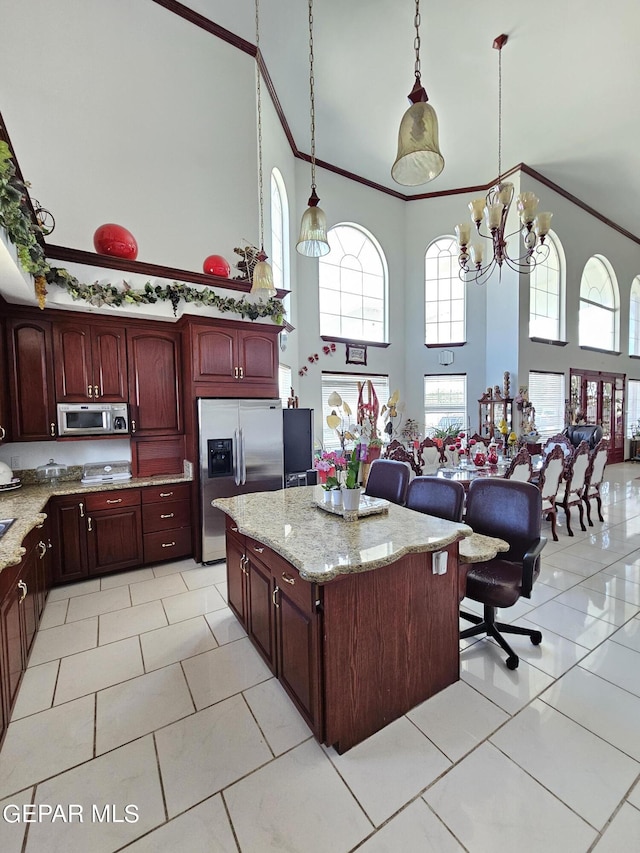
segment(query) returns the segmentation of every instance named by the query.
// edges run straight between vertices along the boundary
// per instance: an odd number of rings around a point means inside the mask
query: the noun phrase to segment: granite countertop
[[[147,478],[134,478],[116,483],[84,485],[78,480],[62,481],[55,485],[24,485],[19,489],[4,492],[0,491],[0,518],[15,518],[15,521],[0,540],[0,570],[20,562],[25,551],[21,543],[31,530],[41,524],[47,517],[43,510],[51,497],[78,494],[83,494],[158,485],[191,482],[191,478],[184,475],[161,475]]]
[[[304,579],[317,582],[328,581],[340,575],[371,570],[392,563],[408,553],[437,551],[473,533],[467,525],[432,517],[392,504],[386,513],[371,515],[352,522],[345,521],[342,517],[330,514],[315,505],[315,500],[322,501],[321,486],[308,486],[269,492],[264,492],[213,500],[213,505],[232,517],[240,532],[263,543],[278,553],[299,570]]]

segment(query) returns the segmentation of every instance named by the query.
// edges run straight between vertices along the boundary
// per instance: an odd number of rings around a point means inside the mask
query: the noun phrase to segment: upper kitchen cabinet
[[[78,322],[65,321],[54,323],[55,386],[57,402],[85,402],[96,400],[107,402],[127,402],[126,338],[122,325],[115,323],[111,326],[96,326]]]
[[[229,321],[216,321],[215,324],[189,323],[189,330],[191,365],[191,379],[196,385],[205,384],[200,395],[239,397],[278,397],[278,335],[281,330],[278,326],[240,324]]]
[[[178,434],[183,432],[182,410],[180,389],[181,365],[181,332],[166,330],[152,330],[147,328],[129,327],[127,333],[128,373],[131,431],[135,436]]]
[[[54,390],[52,334],[52,322],[33,318],[24,319],[15,317],[7,320],[7,336],[9,368],[9,383],[12,435],[12,441],[41,440],[55,438],[57,434],[57,426]]]

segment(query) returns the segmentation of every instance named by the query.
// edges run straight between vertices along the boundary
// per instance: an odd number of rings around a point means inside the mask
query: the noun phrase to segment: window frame
[[[588,259],[584,266],[580,282],[578,333],[578,340],[579,346],[606,352],[618,352],[619,338],[619,323],[620,305],[619,290],[615,273],[610,263],[604,256],[595,254]],[[613,305],[609,306],[589,298],[584,293],[586,289],[592,287],[585,278],[585,273],[593,262],[599,262],[606,272],[607,276],[606,280],[610,287]],[[610,346],[596,347],[585,341],[586,331],[584,327],[586,319],[586,305],[599,310],[597,316],[610,318],[608,326],[610,330]],[[589,311],[592,316],[595,312]]]
[[[464,411],[460,418],[461,431],[469,432],[468,393],[468,375],[464,373],[455,374],[425,374],[423,378],[423,417],[422,421],[423,429],[423,435],[430,434],[430,430],[439,429],[439,422],[445,418],[449,418],[455,406],[443,404],[435,407],[428,408],[427,403],[427,385],[430,380],[436,380],[441,383],[447,383],[450,387],[452,380],[461,379],[463,384],[464,402]],[[439,416],[438,421],[438,426],[428,426],[428,413],[432,412]]]
[[[362,374],[338,371],[321,371],[322,426],[322,445],[325,450],[335,450],[340,449],[340,443],[335,430],[328,427],[326,418],[333,408],[328,403],[328,397],[334,391],[338,391],[343,400],[345,399],[352,411],[349,421],[355,425],[357,418],[357,382],[365,383],[369,379],[373,382],[380,409],[386,404],[390,396],[389,385],[389,374],[384,374],[362,373]],[[381,440],[385,438],[383,417],[379,416],[377,424]],[[344,390],[344,386],[353,384],[348,393]]]
[[[557,261],[557,268],[555,278],[557,285],[557,295],[556,302],[558,315],[555,334],[551,335],[543,333],[532,328],[533,316],[553,320],[549,315],[537,314],[534,310],[535,298],[533,291],[546,292],[549,297],[549,291],[535,286],[538,274],[543,269],[548,269],[549,256],[542,262],[538,264],[531,270],[529,284],[529,338],[536,340],[547,340],[561,342],[566,342],[566,260],[562,244],[555,232],[550,231],[544,241],[552,247]]]
[[[462,346],[467,343],[466,310],[466,284],[460,279],[458,256],[459,252],[456,238],[451,235],[443,235],[431,241],[425,250],[424,259],[424,308],[425,312],[424,327],[424,342],[427,347]],[[449,257],[450,274],[446,277],[427,277],[429,262],[436,261],[439,267],[441,258],[445,255]],[[462,320],[451,320],[454,313],[454,304],[462,302]],[[431,250],[447,240],[449,244],[449,252],[440,247],[436,256],[429,257]],[[449,296],[440,298],[438,291],[445,286],[444,282],[449,282]],[[454,324],[462,324],[462,336],[453,336],[452,330]],[[429,305],[435,305],[435,321],[429,321]],[[460,291],[462,299],[453,297],[453,282]],[[441,336],[441,332],[448,324],[451,333],[447,336]],[[435,328],[435,338],[430,340],[429,333],[429,328]],[[442,313],[448,313],[449,319],[439,319]],[[435,287],[436,291],[436,298],[428,298]]]
[[[283,178],[278,168],[274,166],[271,171],[270,185],[271,247],[271,264],[274,276],[274,282],[277,289],[289,290],[290,275],[289,268],[289,209],[287,193]],[[279,200],[279,216],[278,210],[274,209],[274,198]]]
[[[628,354],[632,356],[640,356],[640,275],[636,275],[631,284],[629,300],[629,337]],[[636,309],[634,313],[633,306],[635,303]]]

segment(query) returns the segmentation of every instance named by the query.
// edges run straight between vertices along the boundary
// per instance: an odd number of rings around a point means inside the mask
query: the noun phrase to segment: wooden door
[[[169,331],[154,331],[132,328],[127,330],[129,397],[131,408],[131,430],[136,436],[174,434],[183,432],[180,380],[181,375],[180,350],[180,333]]]
[[[603,435],[609,442],[608,453],[608,464],[624,461],[624,441],[625,375],[599,372],[581,371],[570,369],[570,402],[572,418],[579,411],[585,414],[587,424],[598,424],[602,427]]]
[[[86,538],[87,514],[83,495],[74,496],[55,498],[53,504],[54,543],[53,556],[53,583],[59,583],[81,579],[88,576],[88,567],[86,551]]]
[[[140,505],[115,509],[92,511],[87,516],[87,558],[89,575],[93,575],[121,569],[140,566],[143,562],[142,523]]]
[[[91,366],[91,350],[90,327],[86,323],[56,322],[54,326],[54,364],[56,395],[57,402],[87,402],[93,399],[93,378]]]
[[[10,401],[12,417],[12,437],[14,441],[43,440],[55,438],[57,434],[57,424],[54,392],[52,330],[50,322],[41,320],[9,319],[7,328],[10,375],[9,379]]]
[[[92,327],[92,379],[94,387],[94,398],[106,402],[127,402],[127,373],[126,340],[124,328],[101,327]]]
[[[238,331],[238,355],[241,372],[240,377],[242,382],[271,386],[275,387],[275,396],[278,396],[277,390],[278,376],[278,358],[277,339],[276,335],[247,329]]]
[[[272,598],[272,587],[271,574],[267,567],[252,556],[245,564],[248,572],[248,601],[247,605],[248,613],[248,633],[257,648],[274,673],[276,668],[275,643],[274,606]]]
[[[227,534],[226,541],[227,598],[229,606],[244,627],[247,628],[246,597],[246,571],[244,565],[244,547],[231,535]]]

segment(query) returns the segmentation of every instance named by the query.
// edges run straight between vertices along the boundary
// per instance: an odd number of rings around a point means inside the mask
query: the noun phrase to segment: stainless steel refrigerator
[[[202,522],[202,561],[207,563],[225,558],[225,515],[210,505],[215,498],[283,488],[283,419],[280,399],[216,399],[198,398],[200,487]]]

